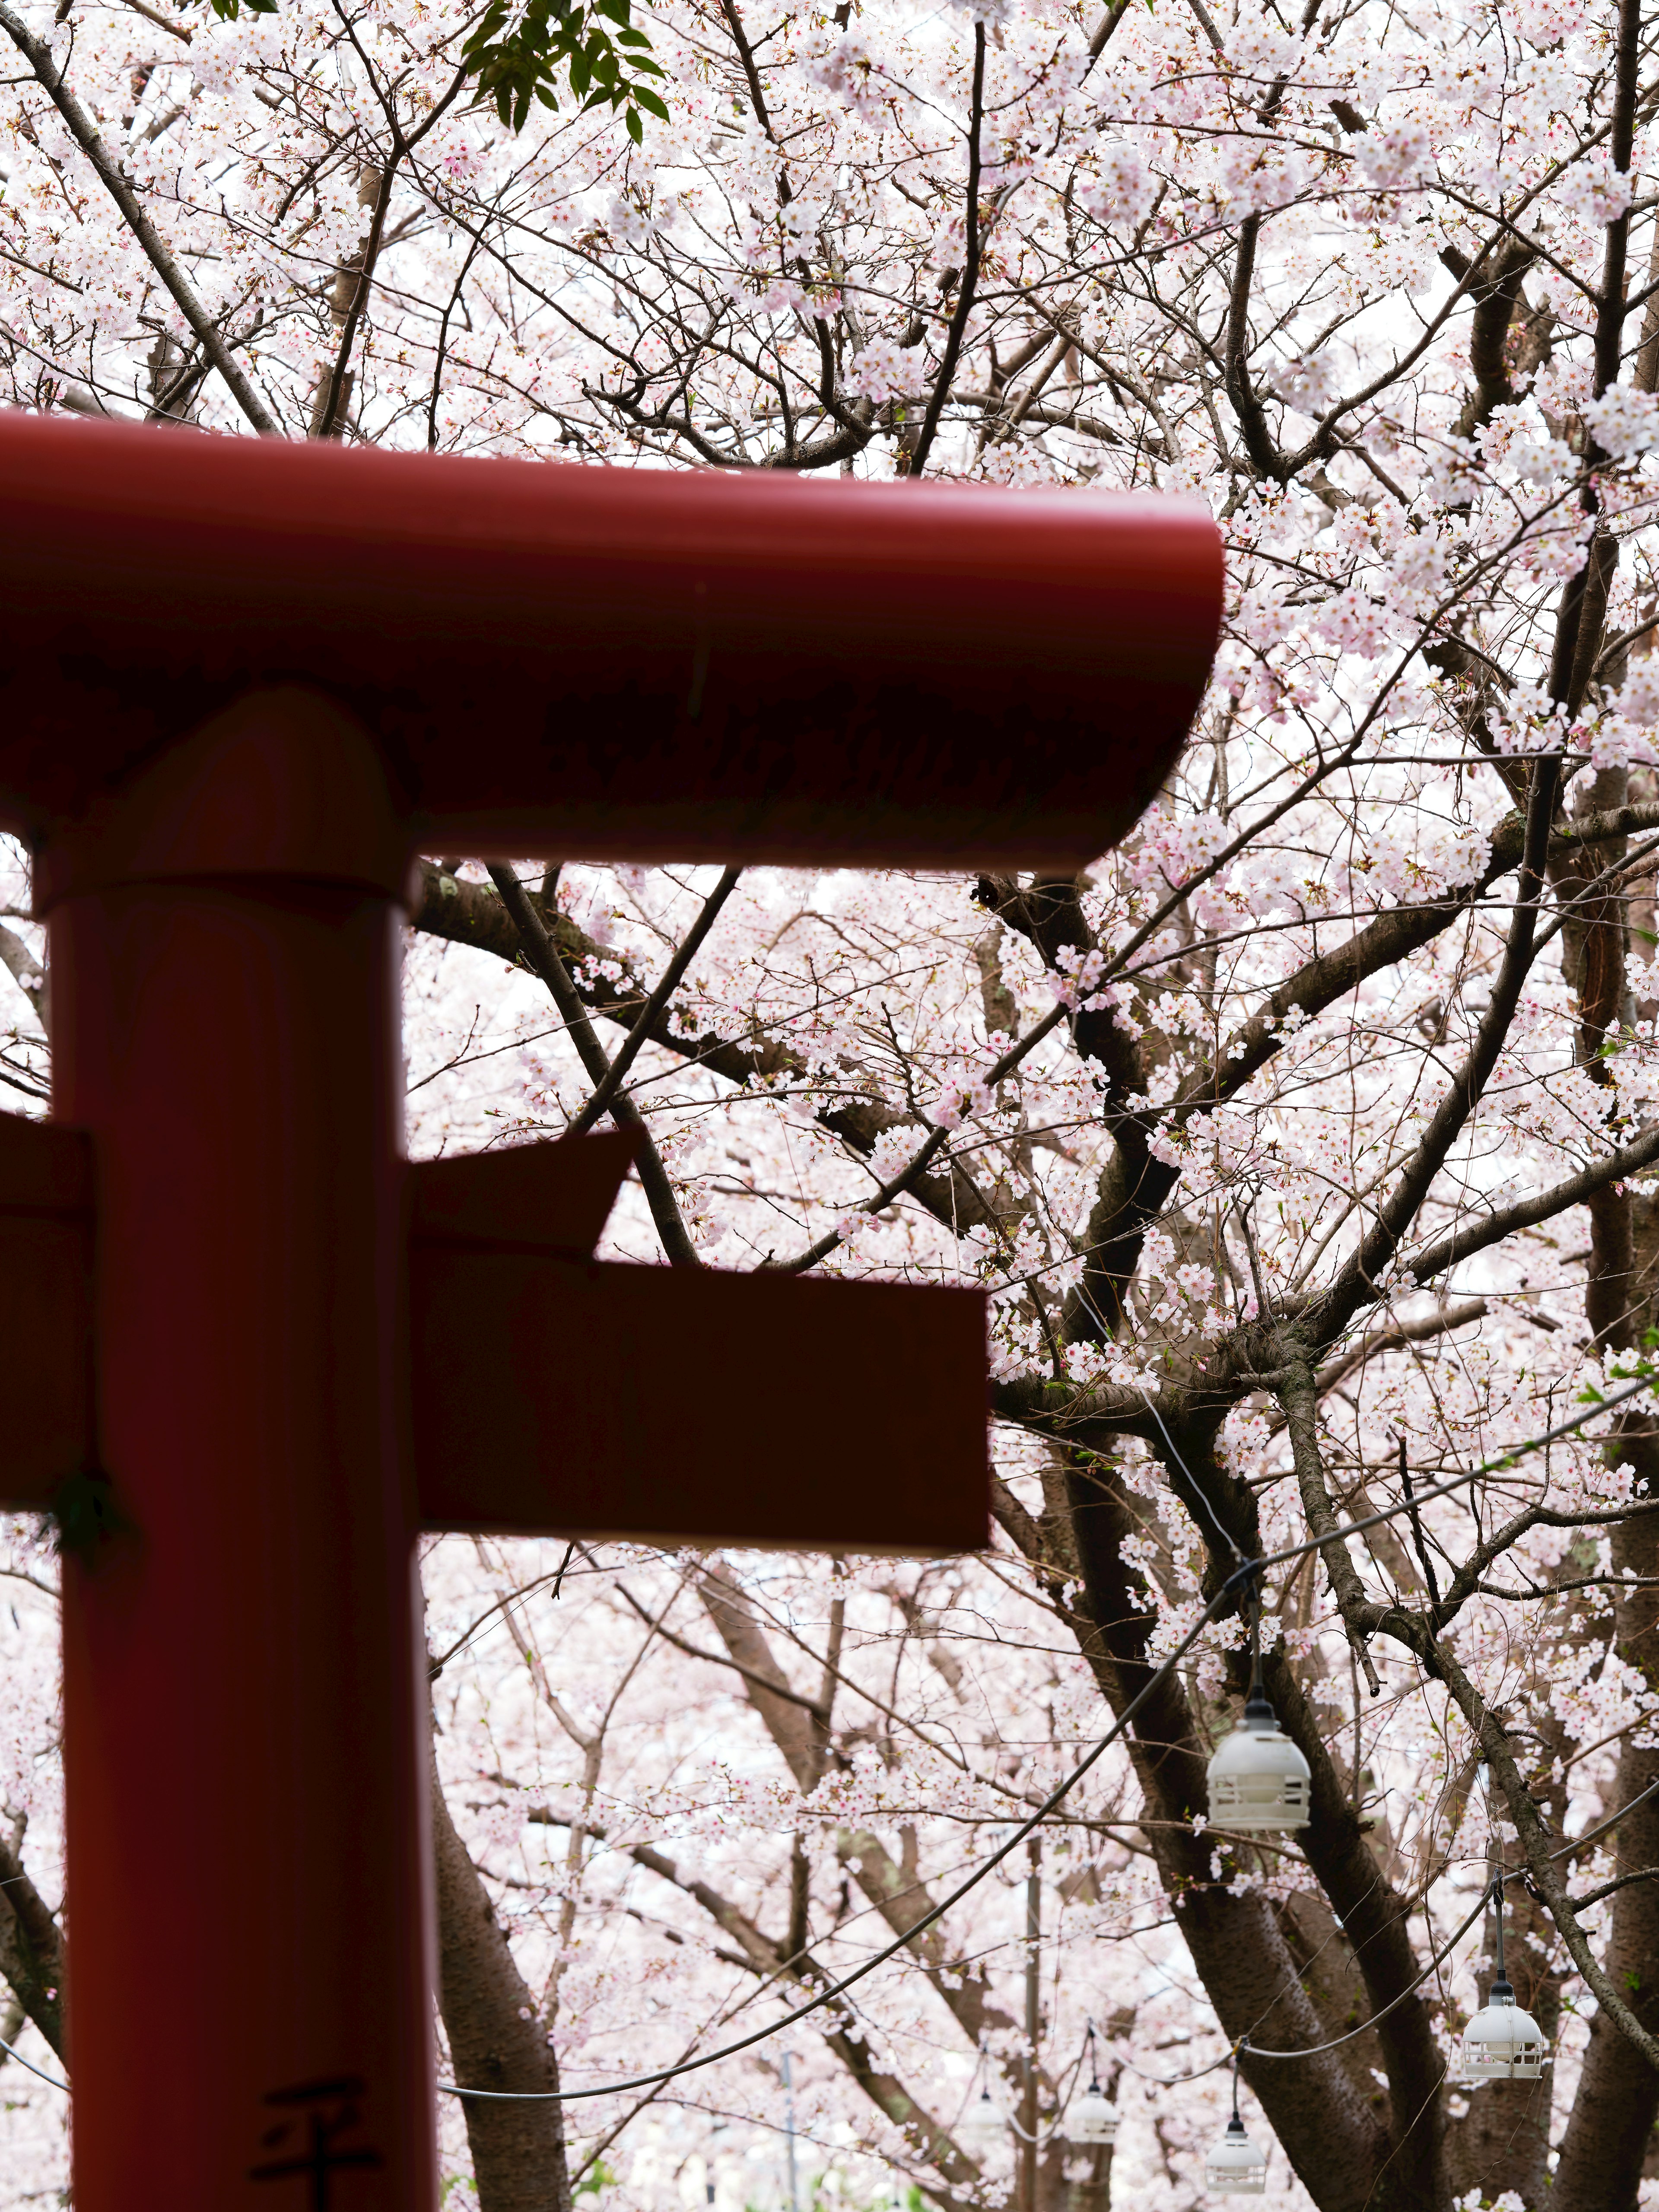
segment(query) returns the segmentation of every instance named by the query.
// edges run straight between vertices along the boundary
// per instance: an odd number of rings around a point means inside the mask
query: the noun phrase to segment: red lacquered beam
[[[79,423],[0,414],[0,820],[31,833],[82,811],[109,781],[255,684],[316,684],[360,715],[381,747],[414,843],[474,854],[932,866],[1082,865],[1120,838],[1169,774],[1194,715],[1218,636],[1223,570],[1216,528],[1196,503],[1081,493],[825,481],[761,471],[690,473],[421,457]]]
[[[412,1409],[417,1494],[424,1526],[496,1532],[533,1528],[568,1534],[924,1555],[982,1547],[989,1533],[984,1301],[980,1291],[590,1263],[416,1243],[411,1255]]]
[[[989,1533],[984,1297],[976,1291],[594,1263],[589,1258],[636,1146],[629,1132],[420,1164],[410,1170],[410,1412],[419,1513],[427,1528],[497,1532],[537,1528],[558,1534],[925,1553],[976,1548]]]
[[[79,1131],[0,1114],[0,1352],[9,1380],[3,1443],[0,1448],[0,1507],[15,1510],[44,1509],[68,1476],[97,1472],[94,1397],[93,1284],[94,1190],[92,1146]]]

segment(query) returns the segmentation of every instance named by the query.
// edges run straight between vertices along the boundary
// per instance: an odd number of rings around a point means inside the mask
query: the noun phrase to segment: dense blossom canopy
[[[1267,1688],[1313,1768],[1311,1827],[1254,1844],[1206,1832],[1202,1764],[1245,1690],[1245,1621],[1231,1605],[1040,1834],[837,2009],[666,2090],[570,2107],[569,2176],[622,2209],[781,2204],[788,2047],[803,2200],[1000,2204],[1013,2165],[955,2133],[986,2079],[1018,2118],[1036,1990],[1031,2113],[1047,2131],[1078,2084],[1088,2021],[1123,2119],[1115,2150],[1042,2149],[1030,2206],[1185,2208],[1225,2111],[1232,2042],[1310,2055],[1243,2062],[1245,2108],[1287,2207],[1634,2206],[1659,2101],[1656,1901],[1653,1802],[1577,1854],[1568,1847],[1659,1779],[1656,1445],[1644,1398],[1418,1512],[1408,1497],[1549,1429],[1643,1360],[1658,1316],[1659,659],[1651,452],[1659,447],[1659,56],[1637,0],[1308,0],[1300,15],[1251,0],[847,0],[824,15],[737,0],[659,0],[643,15],[669,119],[561,98],[512,131],[458,60],[478,18],[447,0],[295,0],[226,20],[181,1],[0,0],[0,359],[11,404],[154,421],[155,435],[314,434],[568,465],[754,467],[1164,492],[1206,501],[1229,545],[1228,615],[1212,690],[1182,766],[1127,847],[1073,880],[625,868],[520,872],[608,1051],[713,895],[719,914],[627,1079],[654,1143],[607,1246],[635,1260],[982,1284],[991,1297],[997,1536],[981,1559],[839,1562],[442,1539],[423,1558],[443,1802],[511,1936],[525,2017],[574,2088],[678,2060],[773,2017],[904,1929],[1069,1772],[1245,1553],[1329,1540],[1265,1587]],[[432,856],[408,951],[410,1134],[418,1155],[560,1133],[597,1079],[482,866]],[[58,1886],[52,1554],[22,1522],[6,1555],[3,1874],[50,1937]],[[1558,2051],[1542,2084],[1445,2085],[1444,2053],[1487,1989],[1482,1885],[1507,1866],[1510,1978]],[[0,1079],[42,1111],[48,1010],[20,854],[0,951],[18,986]],[[6,2063],[0,2203],[38,2203],[64,2171],[62,2098]],[[4,2039],[53,2071],[64,2045],[56,1983],[0,1909]],[[792,1438],[750,1431],[741,1398],[695,1409],[787,1484]],[[447,2106],[444,2155],[461,2205],[483,2139]],[[799,1412],[860,1385],[800,1352]],[[156,1975],[179,1972],[190,1931],[157,1929]],[[1347,1542],[1337,1522],[1391,1508],[1398,1516]]]

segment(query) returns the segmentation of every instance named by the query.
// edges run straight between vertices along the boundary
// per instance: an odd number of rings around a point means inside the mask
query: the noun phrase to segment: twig
[[[1404,1496],[1407,1503],[1414,1546],[1424,1572],[1432,1606],[1438,1609],[1440,1596],[1437,1579],[1428,1553],[1420,1516],[1415,1498],[1407,1462],[1407,1438],[1402,1435],[1397,1438],[1400,1474]]]
[[[964,261],[957,307],[948,331],[939,368],[908,473],[919,477],[925,468],[955,370],[976,292],[980,258],[979,194],[986,40],[983,21],[975,22],[975,49],[969,136],[969,160],[964,236]]]
[[[707,936],[742,873],[740,867],[726,868],[624,1038],[607,1072],[569,1130],[571,1135],[581,1134],[609,1108],[638,1053]]]
[[[526,961],[550,992],[592,1080],[601,1084],[610,1071],[611,1062],[593,1030],[559,952],[514,874],[504,865],[491,862],[488,871],[519,933]],[[616,1097],[609,1108],[614,1121],[637,1132],[636,1168],[665,1252],[672,1266],[696,1267],[702,1265],[682,1220],[664,1164],[638,1109],[625,1094]]]

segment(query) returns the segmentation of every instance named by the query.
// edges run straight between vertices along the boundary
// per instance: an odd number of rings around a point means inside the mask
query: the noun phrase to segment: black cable
[[[895,1955],[952,1909],[1038,1827],[1116,1739],[1137,1711],[1233,1597],[1235,1583],[1257,1571],[1258,1562],[1249,1562],[1220,1586],[1189,1632],[1164,1662],[1152,1672],[1105,1735],[1036,1811],[1013,1831],[1008,1840],[926,1915],[838,1983],[775,2022],[702,2057],[643,2075],[579,2089],[538,2093],[490,2092],[447,2083],[437,2084],[441,2093],[496,2101],[572,2101],[631,2092],[712,2065],[763,2042],[823,2008]]]
[[[490,2092],[445,2082],[435,2085],[441,2093],[495,2101],[573,2102],[652,2087],[719,2063],[770,2038],[830,2004],[939,1920],[1018,1848],[1061,1802],[1121,1733],[1136,1713],[1240,1590],[1247,1590],[1267,1569],[1317,1553],[1334,1537],[1340,1541],[1411,1510],[1403,1503],[1273,1553],[1247,1559],[1230,1536],[1220,1533],[1243,1564],[1224,1580],[1188,1632],[1146,1680],[1107,1731],[1073,1770],[1003,1844],[926,1915],[843,1979],[783,2018],[714,2051],[644,2075],[577,2089],[536,2093]],[[1416,1504],[1425,1503],[1483,1479],[1557,1438],[1574,1431],[1651,1386],[1643,1379],[1473,1470],[1417,1494]],[[1553,1856],[1577,1851],[1659,1787],[1657,1782],[1626,1808]],[[27,2069],[66,2093],[70,2087],[0,2044]],[[1310,2055],[1329,2045],[1285,2052],[1252,2051],[1254,2056],[1286,2058]],[[1149,1407],[1174,1451],[1163,1422],[1147,1400]],[[1409,1989],[1383,2010],[1402,2002]]]
[[[1233,1596],[1236,1588],[1246,1588],[1266,1570],[1319,1552],[1333,1535],[1339,1540],[1395,1518],[1409,1510],[1403,1503],[1260,1559],[1246,1559],[1224,1529],[1222,1535],[1243,1562],[1220,1585],[1188,1633],[1152,1673],[1104,1735],[1035,1813],[988,1859],[927,1914],[837,1984],[776,2022],[708,2054],[647,2075],[584,2088],[538,2093],[489,2092],[444,2082],[437,2085],[442,2093],[495,2101],[575,2101],[647,2087],[718,2063],[772,2037],[821,2009],[904,1948],[975,1888],[1048,1817],[1118,1736],[1144,1702],[1173,1670]],[[1466,1474],[1418,1493],[1413,1503],[1419,1504],[1476,1482],[1565,1434],[1571,1433],[1651,1386],[1643,1379]],[[1148,1407],[1174,1451],[1161,1419],[1147,1398]],[[1261,2052],[1262,2057],[1303,2055]]]
[[[3,2039],[0,2039],[0,2049],[27,2070],[53,2087],[68,2094],[71,2092],[68,2082],[49,2074],[27,2059]]]
[[[1143,1386],[1137,1385],[1138,1391],[1158,1427],[1170,1458],[1187,1482],[1235,1559],[1245,1563],[1246,1556],[1240,1546],[1221,1522],[1202,1487],[1186,1464],[1157,1407]]]

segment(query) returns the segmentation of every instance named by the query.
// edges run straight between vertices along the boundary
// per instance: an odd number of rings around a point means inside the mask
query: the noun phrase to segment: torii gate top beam
[[[1186,735],[1216,643],[1222,578],[1218,533],[1197,504],[932,485],[823,483],[765,472],[693,474],[422,459],[0,416],[0,823],[41,842],[157,749],[257,684],[299,681],[327,690],[373,732],[404,806],[410,847],[488,855],[1078,867],[1114,843],[1155,793]]]

